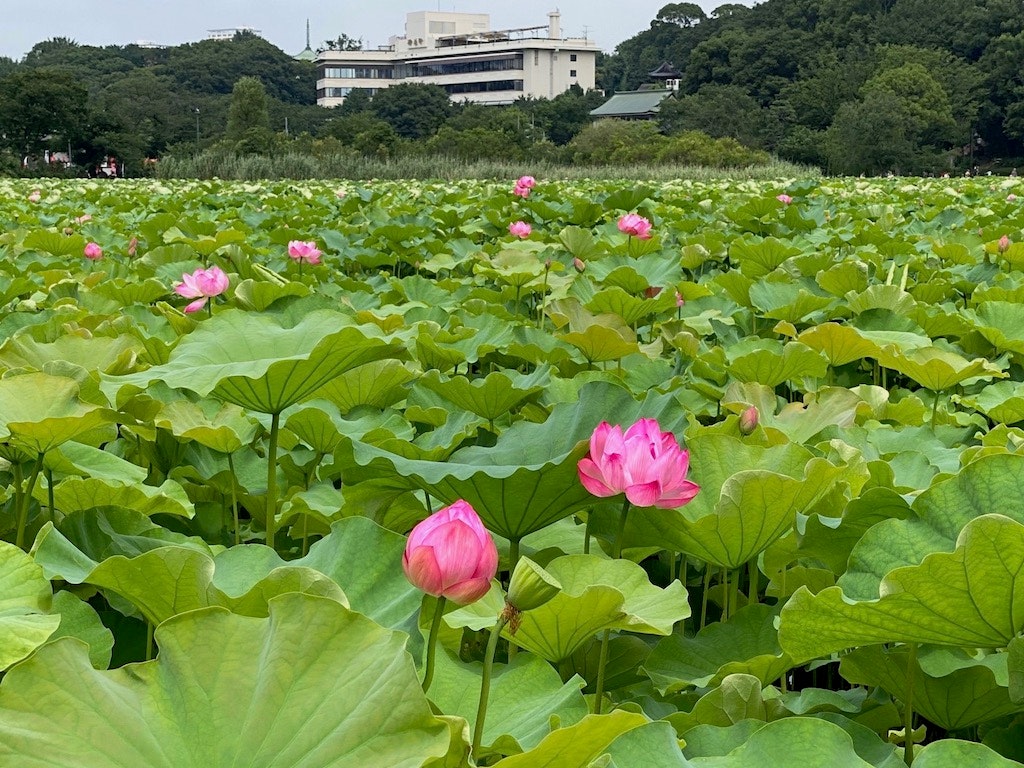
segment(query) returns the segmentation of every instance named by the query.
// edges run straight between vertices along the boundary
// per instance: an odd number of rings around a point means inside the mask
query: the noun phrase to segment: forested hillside
[[[724,4],[707,16],[693,3],[672,3],[663,7],[649,29],[624,42],[602,63],[600,86],[608,91],[635,88],[663,61],[669,61],[682,73],[680,101],[666,112],[663,128],[695,128],[775,151],[785,158],[817,164],[837,172],[882,172],[891,169],[928,171],[944,168],[952,155],[960,167],[970,167],[972,136],[975,162],[1010,166],[1024,151],[1024,3],[1014,0],[769,0],[749,8],[738,4]]]

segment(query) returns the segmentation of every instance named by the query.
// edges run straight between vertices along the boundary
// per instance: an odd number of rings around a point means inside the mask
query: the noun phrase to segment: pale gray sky
[[[143,40],[171,46],[206,38],[208,29],[248,26],[261,30],[262,36],[287,52],[297,54],[305,45],[305,21],[309,17],[313,49],[342,33],[364,40],[369,48],[386,43],[390,35],[404,33],[405,13],[422,10],[442,10],[490,14],[493,29],[502,29],[546,25],[548,12],[559,7],[564,36],[588,36],[609,52],[622,41],[649,27],[650,22],[669,0],[454,0],[267,0],[26,0],[0,0],[0,55],[19,60],[39,41],[65,36],[85,45],[123,45]],[[698,4],[708,12],[729,0],[698,0]]]

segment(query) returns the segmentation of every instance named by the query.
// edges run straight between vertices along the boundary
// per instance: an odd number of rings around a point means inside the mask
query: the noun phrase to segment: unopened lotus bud
[[[73,234],[75,230],[71,227],[65,227],[63,231],[65,235],[69,236]]]
[[[573,266],[578,273],[583,273],[586,268],[586,264],[580,258],[576,257],[573,261]]]
[[[552,266],[552,262],[550,258],[545,260],[544,265],[545,271],[549,271],[550,270]]]
[[[678,291],[676,291],[675,296],[676,304],[677,308],[682,308],[685,304],[685,300],[682,294]]]
[[[739,429],[742,435],[751,435],[758,425],[759,419],[759,414],[756,407],[750,406],[742,412],[739,418]]]
[[[506,601],[509,605],[522,612],[534,609],[546,603],[556,596],[561,589],[561,583],[540,566],[528,558],[522,556],[516,566],[510,580]]]
[[[1005,253],[1009,249],[1011,242],[1008,236],[1004,234],[998,241],[998,249],[999,253]]]

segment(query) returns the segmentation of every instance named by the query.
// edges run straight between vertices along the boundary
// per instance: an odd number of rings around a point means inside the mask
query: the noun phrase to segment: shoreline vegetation
[[[404,157],[385,159],[345,154],[318,156],[300,154],[258,155],[206,151],[191,156],[163,158],[158,166],[157,177],[163,179],[220,179],[241,181],[303,179],[338,179],[359,180],[380,179],[453,180],[466,179],[505,179],[527,173],[550,179],[576,180],[580,179],[666,181],[676,179],[711,180],[715,179],[758,180],[785,178],[820,177],[820,169],[777,160],[741,167],[722,168],[688,164],[570,165],[549,162],[467,160],[462,158],[439,156]]]

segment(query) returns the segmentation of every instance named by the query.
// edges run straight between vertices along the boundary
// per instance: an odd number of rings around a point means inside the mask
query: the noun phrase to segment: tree
[[[842,174],[876,174],[891,171],[910,171],[915,161],[915,146],[907,134],[909,118],[905,111],[904,101],[891,92],[876,90],[867,93],[863,100],[843,104],[825,135],[825,150],[830,172]]]
[[[662,130],[669,134],[687,130],[697,130],[715,138],[730,137],[749,147],[761,147],[765,145],[766,123],[768,119],[767,111],[740,86],[706,84],[695,94],[664,100],[660,106],[658,120]]]
[[[320,50],[343,51],[357,51],[363,49],[363,43],[362,39],[353,38],[342,32],[336,39],[330,40],[326,40],[324,44],[325,48]]]
[[[867,82],[862,89],[864,96],[877,92],[890,94],[900,100],[903,111],[907,118],[907,135],[916,145],[941,148],[949,147],[956,140],[956,124],[953,118],[948,95],[921,64],[911,63],[896,68],[885,70]]]
[[[442,125],[452,112],[452,106],[445,90],[437,85],[414,83],[401,83],[379,91],[372,99],[372,110],[377,116],[389,124],[401,138],[418,139],[429,137]]]
[[[706,20],[707,16],[701,7],[694,3],[671,3],[661,8],[656,17],[656,21],[674,24],[687,28]]]
[[[229,140],[238,142],[244,139],[249,143],[254,142],[259,143],[259,136],[264,133],[269,140],[269,118],[266,93],[262,81],[253,77],[243,77],[236,82],[232,94],[231,104],[229,109],[226,136]]]
[[[20,155],[36,154],[49,145],[64,148],[68,141],[77,141],[82,128],[87,122],[87,90],[67,71],[23,68],[0,80],[0,136],[4,137],[9,148]]]

